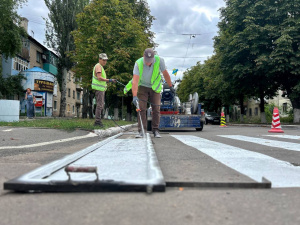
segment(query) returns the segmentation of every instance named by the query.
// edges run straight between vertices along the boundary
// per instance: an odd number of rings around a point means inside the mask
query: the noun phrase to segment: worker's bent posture
[[[160,119],[160,110],[161,98],[160,94],[162,87],[162,81],[160,73],[161,71],[172,92],[175,92],[175,90],[172,86],[171,79],[165,65],[164,59],[154,54],[154,52],[151,48],[147,48],[144,52],[144,56],[139,59],[135,62],[133,73],[132,86],[133,102],[136,106],[138,101],[141,112],[141,118],[144,130],[147,130],[147,120],[146,115],[148,98],[150,98],[150,102],[152,107],[152,130],[154,137],[159,138],[161,137],[158,130]],[[139,134],[135,137],[143,137],[140,118],[138,116],[138,128]]]
[[[92,84],[92,89],[95,90],[96,102],[96,109],[95,116],[96,120],[95,121],[94,126],[98,126],[103,127],[103,125],[101,121],[101,112],[104,106],[105,92],[107,88],[107,82],[114,82],[115,84],[116,80],[114,79],[108,79],[107,80],[105,71],[103,67],[104,66],[106,65],[108,58],[106,54],[105,53],[101,53],[100,55],[99,53],[99,63],[97,63],[94,67],[93,71]]]

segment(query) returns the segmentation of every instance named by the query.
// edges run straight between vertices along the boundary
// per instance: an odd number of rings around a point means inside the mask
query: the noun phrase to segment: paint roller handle
[[[87,166],[83,167],[77,166],[67,166],[66,168],[65,166],[65,171],[67,174],[69,178],[70,181],[71,179],[70,173],[73,172],[90,173],[95,173],[97,177],[96,181],[97,179],[98,181],[99,176],[98,178],[97,167],[95,166]]]

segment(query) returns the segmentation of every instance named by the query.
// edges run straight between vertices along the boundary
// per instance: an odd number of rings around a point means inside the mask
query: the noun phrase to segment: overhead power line
[[[155,33],[163,33],[167,34],[182,35],[202,35],[215,33],[217,32],[213,32],[198,34],[194,34],[196,33],[192,34],[179,33],[175,33],[163,32],[158,32],[152,31]]]
[[[155,42],[165,42],[174,43],[178,43],[189,44],[189,42],[181,42],[171,41],[167,41],[155,40]],[[203,45],[211,46],[214,44],[209,44],[195,43],[190,43],[192,44],[196,44]]]

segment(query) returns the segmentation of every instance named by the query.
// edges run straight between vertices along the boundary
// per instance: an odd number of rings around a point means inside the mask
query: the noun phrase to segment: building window
[[[14,59],[13,65],[13,69],[18,71],[20,72],[28,69],[29,65],[29,62],[26,61],[20,58],[16,57]]]
[[[77,92],[77,100],[80,100],[80,92]]]
[[[73,104],[73,114],[75,114],[75,106]]]
[[[68,97],[70,97],[70,88],[68,88]]]
[[[252,108],[249,108],[249,116],[252,116]]]
[[[71,73],[68,73],[68,80],[71,81]]]
[[[67,104],[67,112],[70,112],[70,104]]]
[[[287,103],[283,103],[282,107],[283,113],[287,113]]]
[[[73,89],[73,99],[75,99],[75,91]]]
[[[36,62],[41,63],[41,53],[37,51],[36,58]]]
[[[56,111],[57,109],[57,101],[54,101],[54,106],[53,110]]]
[[[255,110],[255,115],[258,116],[258,107],[256,107]]]

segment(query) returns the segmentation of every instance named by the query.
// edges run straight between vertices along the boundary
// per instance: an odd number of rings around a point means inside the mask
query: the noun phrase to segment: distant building
[[[25,89],[29,87],[35,92],[37,96],[42,96],[42,102],[43,106],[41,116],[59,116],[60,96],[57,79],[57,66],[58,56],[52,51],[41,44],[31,36],[29,34],[27,38],[22,38],[23,45],[20,53],[14,58],[10,58],[0,57],[2,61],[2,76],[5,78],[9,76],[18,75],[21,71],[28,79],[22,83],[24,88],[24,96],[6,96],[7,99],[20,100],[20,106],[21,112],[25,112],[25,102],[24,104]],[[65,115],[69,117],[77,117],[81,116],[82,106],[81,102],[82,96],[81,88],[75,84],[75,80],[73,78],[73,72],[69,71],[69,78],[67,84],[67,89],[69,93],[67,93],[67,106]],[[28,20],[23,18],[21,25],[27,30],[28,28]],[[36,105],[36,109],[40,109],[40,107]]]

